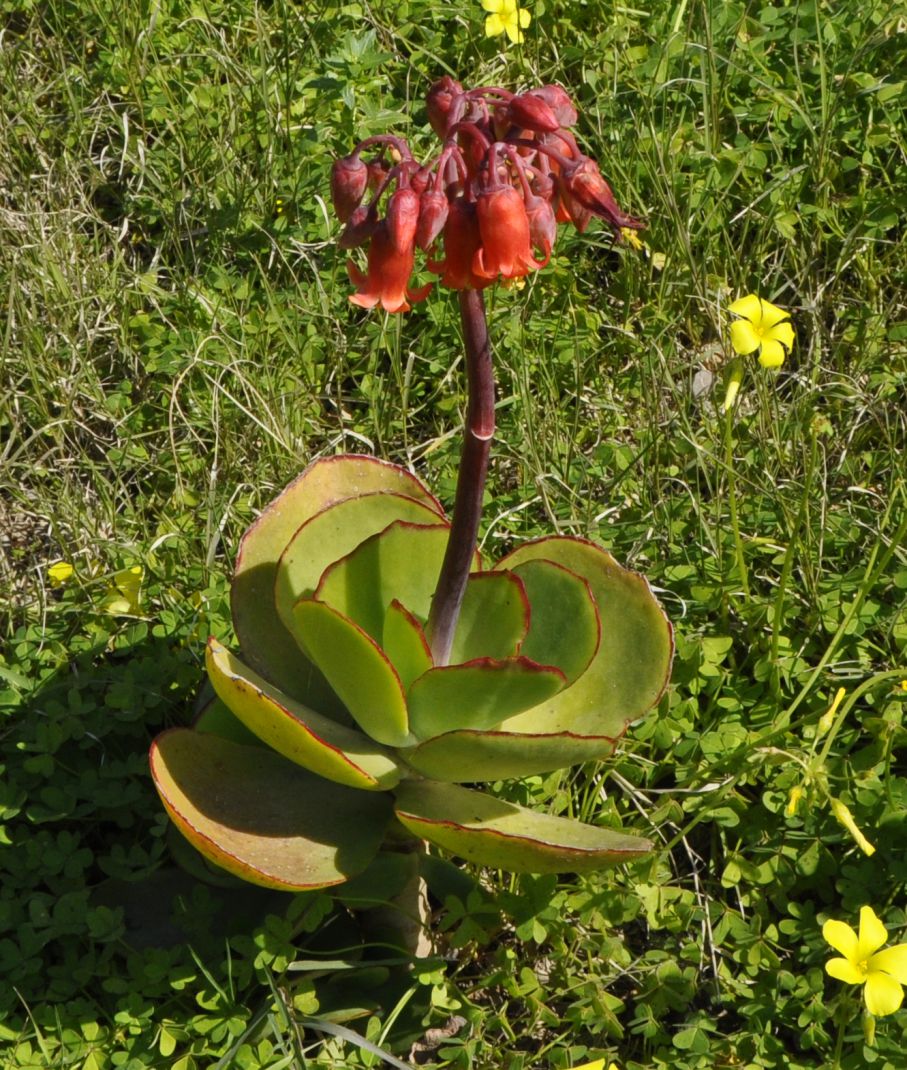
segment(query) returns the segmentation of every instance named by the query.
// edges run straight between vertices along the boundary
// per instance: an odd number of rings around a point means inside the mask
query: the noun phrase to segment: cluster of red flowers
[[[343,248],[368,245],[368,270],[365,274],[350,260],[347,268],[356,289],[350,301],[368,309],[380,303],[387,312],[402,312],[427,295],[433,284],[411,289],[416,247],[428,253],[428,268],[452,289],[484,288],[499,278],[513,279],[546,265],[556,238],[557,222],[572,221],[581,233],[593,215],[603,218],[618,234],[621,228],[640,228],[643,224],[622,212],[595,162],[581,152],[570,130],[578,115],[566,91],[551,84],[518,95],[496,87],[467,90],[447,76],[432,85],[427,100],[429,122],[443,144],[440,154],[429,166],[415,161],[405,140],[391,135],[369,137],[332,167],[331,184],[334,207],[345,227],[339,239]],[[378,145],[378,155],[366,163],[361,153]],[[435,259],[438,239],[443,237],[443,259]],[[378,214],[383,200],[384,216]]]

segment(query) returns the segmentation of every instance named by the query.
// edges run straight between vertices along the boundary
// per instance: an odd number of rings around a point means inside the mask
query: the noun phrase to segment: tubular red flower
[[[368,250],[368,273],[363,273],[352,261],[348,261],[347,268],[351,280],[358,290],[348,298],[351,302],[361,307],[369,309],[380,303],[384,310],[392,313],[410,311],[410,302],[422,301],[432,289],[431,283],[413,290],[408,285],[414,267],[414,248],[412,243],[402,251],[397,249],[386,220],[381,220],[374,233]]]
[[[556,239],[557,223],[554,211],[549,201],[541,196],[530,194],[525,200],[525,208],[529,224],[530,242],[532,248],[541,250],[546,264],[548,260]]]
[[[387,204],[387,226],[396,251],[401,254],[413,247],[420,210],[420,197],[410,188],[402,188],[395,191],[390,197]]]
[[[583,231],[573,211],[581,209],[603,218],[617,232],[623,227],[642,229],[643,223],[622,211],[617,204],[610,186],[601,175],[597,164],[588,157],[581,157],[576,163],[562,170],[558,180],[560,192],[579,230]]]
[[[530,225],[522,195],[514,187],[503,186],[479,193],[476,204],[479,228],[482,244],[473,257],[473,270],[476,275],[494,280],[499,274],[505,279],[523,276],[545,264],[548,260],[536,261],[532,255],[530,239]]]
[[[475,205],[461,196],[450,201],[448,218],[443,232],[445,257],[441,263],[429,263],[430,270],[440,275],[440,280],[443,285],[459,290],[466,289],[481,289],[491,284],[494,278],[477,275],[473,268],[475,256],[481,247],[481,238]]]
[[[449,212],[448,196],[438,187],[434,187],[422,195],[418,223],[416,233],[416,245],[423,250],[428,250],[442,231],[446,223]]]

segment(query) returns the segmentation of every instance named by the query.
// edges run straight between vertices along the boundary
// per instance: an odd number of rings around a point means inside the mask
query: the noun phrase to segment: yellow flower
[[[731,344],[739,355],[747,355],[759,350],[759,361],[766,368],[776,368],[781,365],[793,346],[794,334],[787,312],[753,294],[739,299],[729,306],[729,311],[740,317],[730,324]]]
[[[831,976],[846,983],[864,985],[863,995],[869,1014],[879,1017],[891,1014],[900,1008],[904,995],[902,985],[907,984],[907,944],[901,944],[879,951],[887,937],[887,930],[871,908],[867,906],[860,909],[859,935],[848,924],[834,920],[827,920],[822,929],[824,939],[844,957],[830,959],[826,964],[826,972]]]
[[[114,574],[112,583],[108,587],[107,591],[99,606],[101,610],[113,616],[135,616],[139,614],[140,604],[141,585],[144,573],[142,566],[136,566],[120,571]]]
[[[605,1070],[605,1059],[601,1059],[573,1068],[573,1070]],[[617,1064],[613,1063],[609,1063],[606,1070],[619,1070]]]
[[[69,562],[59,561],[47,568],[47,576],[52,588],[58,588],[64,585],[72,576],[74,572],[73,566]]]
[[[646,247],[645,243],[638,237],[637,233],[634,229],[627,227],[621,227],[620,232],[621,238],[635,250],[640,251],[644,250]]]
[[[485,11],[491,13],[486,17],[485,28],[485,36],[495,36],[505,32],[512,43],[522,43],[524,39],[523,30],[529,26],[531,19],[530,13],[526,10],[518,7],[517,0],[482,0],[482,6]]]

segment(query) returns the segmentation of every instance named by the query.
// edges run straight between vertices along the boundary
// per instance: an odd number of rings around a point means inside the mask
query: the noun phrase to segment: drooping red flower
[[[559,190],[580,232],[585,228],[579,225],[571,205],[602,218],[617,231],[624,227],[641,230],[643,224],[639,220],[627,214],[618,206],[610,186],[602,176],[596,163],[588,157],[581,157],[577,162],[562,170],[558,178]]]
[[[443,233],[445,257],[441,263],[429,263],[429,270],[439,274],[442,285],[459,290],[471,288],[481,289],[491,284],[495,278],[476,274],[473,267],[476,254],[481,247],[481,238],[475,204],[467,201],[465,197],[459,196],[452,200]]]
[[[415,289],[408,288],[414,265],[414,248],[412,243],[401,252],[396,246],[386,219],[382,220],[376,227],[369,246],[368,257],[368,271],[364,274],[352,261],[348,261],[347,267],[350,278],[357,289],[349,298],[353,304],[369,309],[380,303],[384,310],[392,313],[410,311],[410,302],[417,302],[424,299],[433,287],[431,283]]]
[[[512,186],[503,185],[479,193],[476,204],[481,243],[473,258],[473,272],[478,276],[492,280],[500,276],[506,279],[523,276],[547,263],[547,254],[543,261],[536,261],[532,254],[529,222],[522,194]]]

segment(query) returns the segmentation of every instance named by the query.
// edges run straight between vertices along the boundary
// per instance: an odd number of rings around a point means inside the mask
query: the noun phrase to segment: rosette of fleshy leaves
[[[235,875],[272,888],[301,889],[336,885],[365,870],[384,845],[408,836],[480,864],[527,872],[583,872],[634,858],[651,849],[647,839],[519,807],[465,785],[521,778],[608,756],[629,721],[640,717],[657,702],[667,683],[673,647],[671,627],[643,577],[622,567],[593,543],[574,537],[548,537],[524,544],[490,567],[475,556],[447,665],[435,664],[423,631],[448,538],[449,524],[436,498],[408,471],[368,456],[340,456],[315,462],[266,509],[242,539],[231,595],[238,654],[210,639],[206,666],[217,697],[192,728],[171,728],[154,742],[150,763],[156,786],[175,825],[206,858]]]
[[[558,223],[571,221],[582,233],[594,215],[605,220],[619,240],[622,228],[641,229],[642,223],[621,210],[594,160],[582,152],[569,128],[577,122],[577,112],[565,89],[551,84],[518,94],[496,86],[467,90],[447,75],[432,85],[427,100],[429,122],[442,144],[437,157],[424,164],[415,159],[406,140],[392,135],[377,135],[360,142],[351,154],[335,162],[330,178],[334,209],[345,226],[338,242],[345,248],[367,247],[367,271],[350,259],[347,270],[356,289],[350,301],[367,309],[379,304],[388,312],[406,311],[429,293],[432,285],[411,286],[418,248],[427,254],[427,268],[453,289],[483,289],[499,279],[515,279],[546,265],[554,245]]]

